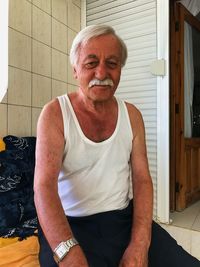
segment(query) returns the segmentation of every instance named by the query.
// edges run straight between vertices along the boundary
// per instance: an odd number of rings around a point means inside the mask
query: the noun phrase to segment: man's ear
[[[73,69],[73,75],[75,79],[79,78],[77,76],[77,72],[74,66]]]

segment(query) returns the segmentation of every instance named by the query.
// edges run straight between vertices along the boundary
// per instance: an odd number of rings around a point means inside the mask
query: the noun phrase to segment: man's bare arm
[[[36,156],[36,160],[34,184],[35,203],[39,220],[43,231],[53,251],[61,241],[65,241],[73,236],[73,234],[68,223],[65,215],[62,206],[58,193],[58,177],[62,162],[64,147],[65,141],[64,143],[63,125],[62,116],[58,100],[55,100],[45,106],[40,117],[38,122],[37,133]],[[66,256],[60,264],[60,266],[71,266],[88,266],[85,258],[80,247],[76,246],[70,250],[69,255]]]
[[[145,134],[144,125],[142,117],[140,113],[133,105],[127,104],[131,123],[133,132],[133,140],[131,158],[132,173],[133,193],[134,208],[133,215],[133,221],[131,239],[129,246],[125,252],[126,258],[127,264],[120,265],[126,267],[130,266],[137,267],[147,267],[148,255],[148,250],[150,245],[151,239],[152,212],[153,206],[153,189],[152,182],[149,171],[146,148],[145,139]]]
[[[143,120],[140,112],[135,112],[133,120],[134,120],[133,129],[134,138],[131,158],[132,168],[133,193],[134,199],[134,216],[132,237],[135,242],[143,240],[148,246],[150,245],[151,237],[152,214],[153,206],[153,191],[152,180],[150,175],[149,170],[147,155],[145,137],[145,132]]]

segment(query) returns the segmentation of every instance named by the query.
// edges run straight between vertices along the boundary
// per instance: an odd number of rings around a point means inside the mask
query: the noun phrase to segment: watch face
[[[61,259],[66,253],[66,252],[70,251],[69,250],[66,246],[64,242],[62,242],[59,246],[56,251],[57,256]]]

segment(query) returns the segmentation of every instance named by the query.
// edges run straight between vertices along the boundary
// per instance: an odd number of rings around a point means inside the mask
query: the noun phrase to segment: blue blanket
[[[33,235],[33,234],[37,227],[37,218],[34,204],[33,189],[33,183],[35,160],[35,151],[36,137],[18,137],[9,135],[3,138],[6,145],[6,150],[1,152],[0,153],[0,237],[19,237],[24,238]]]

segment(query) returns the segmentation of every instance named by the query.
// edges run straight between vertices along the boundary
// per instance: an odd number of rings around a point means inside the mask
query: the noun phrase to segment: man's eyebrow
[[[89,59],[93,59],[98,60],[98,59],[97,55],[93,54],[90,54],[86,56],[84,60],[85,61]],[[105,59],[108,60],[116,60],[117,62],[121,60],[120,59],[118,56],[114,55],[110,55],[110,56]]]
[[[88,55],[87,55],[85,59],[91,59],[89,58],[96,59],[97,59],[97,56],[94,54],[90,54]]]
[[[113,59],[119,61],[119,57],[115,56],[116,55],[112,55],[107,58],[109,61],[109,59]]]

